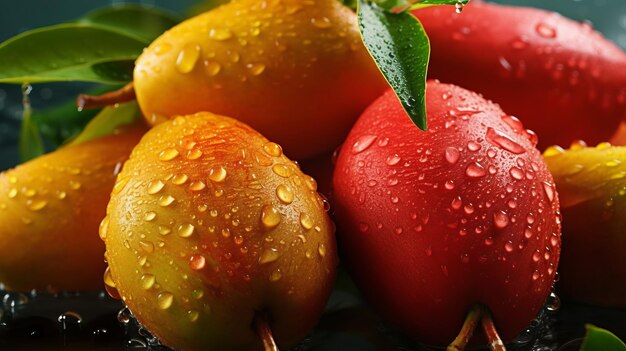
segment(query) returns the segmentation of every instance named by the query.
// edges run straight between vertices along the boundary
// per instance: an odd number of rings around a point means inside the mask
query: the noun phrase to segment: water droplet
[[[391,166],[398,164],[401,160],[401,157],[397,154],[393,154],[386,159],[386,163]]]
[[[18,189],[14,188],[11,188],[8,193],[8,197],[11,198],[15,198],[18,194]]]
[[[317,28],[323,29],[330,28],[332,25],[332,23],[330,19],[326,17],[323,17],[319,18],[312,18],[311,21],[312,25],[316,27]]]
[[[291,174],[289,169],[286,165],[282,164],[277,164],[272,167],[272,171],[276,174],[282,177],[286,178],[290,176]]]
[[[524,177],[524,173],[520,168],[513,166],[509,171],[510,174],[514,179],[519,180],[523,179]]]
[[[282,219],[280,212],[273,205],[267,205],[263,207],[261,215],[261,221],[264,226],[269,229],[276,227],[280,223]]]
[[[276,189],[276,194],[280,201],[286,204],[290,204],[293,202],[294,198],[294,193],[292,189],[288,186],[281,184]]]
[[[166,226],[159,226],[158,229],[160,235],[167,235],[171,233],[171,228],[170,228]]]
[[[228,40],[228,39],[232,38],[233,34],[231,30],[227,29],[223,29],[213,28],[209,30],[209,37],[215,40],[222,41]]]
[[[106,238],[108,232],[109,224],[109,219],[110,218],[106,217],[101,221],[99,228],[99,235],[102,241],[103,239],[103,242]]]
[[[158,203],[160,206],[165,207],[170,206],[175,200],[176,199],[169,195],[165,195],[167,196],[161,196]]]
[[[303,213],[300,214],[300,223],[304,229],[308,230],[312,229],[314,225],[314,221],[313,220],[310,216],[303,212]]]
[[[327,252],[326,246],[322,243],[321,242],[318,246],[318,252],[321,257],[325,257],[325,256]]]
[[[560,309],[561,305],[561,301],[559,297],[553,292],[551,292],[547,302],[546,305],[546,309],[551,312],[556,312]]]
[[[198,300],[202,298],[204,295],[204,294],[203,290],[199,289],[196,289],[192,291],[192,296],[193,298]]]
[[[224,181],[227,175],[227,173],[226,169],[222,166],[217,166],[219,167],[212,167],[209,171],[209,179],[214,182],[218,183]]]
[[[530,228],[526,228],[524,231],[524,236],[526,239],[530,239],[533,235],[533,233],[531,229]]]
[[[203,152],[199,149],[193,149],[188,151],[186,157],[190,160],[196,160],[200,158],[203,154]]]
[[[154,252],[154,247],[153,243],[144,241],[140,241],[139,244],[139,245],[145,252],[150,253]]]
[[[462,200],[460,196],[458,196],[454,198],[451,203],[451,207],[456,210],[460,209],[462,206]]]
[[[471,141],[467,143],[468,150],[469,150],[473,152],[477,151],[481,149],[481,145],[475,142]]]
[[[153,195],[158,193],[163,189],[165,185],[162,181],[158,180],[156,181],[152,181],[148,186],[148,194]]]
[[[511,252],[514,250],[514,246],[512,242],[510,241],[506,243],[504,247],[505,251],[510,253]]]
[[[161,151],[159,154],[159,159],[162,161],[169,161],[177,157],[179,154],[178,150],[172,148]]]
[[[468,177],[475,178],[480,178],[486,175],[486,171],[483,166],[475,162],[471,162],[467,167],[466,170],[466,174]]]
[[[533,272],[532,276],[532,280],[538,280],[540,276],[539,272],[538,271],[534,271],[536,272]]]
[[[521,154],[527,152],[524,148],[505,134],[499,131],[494,130],[493,128],[489,127],[486,133],[486,140],[494,145],[499,147],[514,154]]]
[[[195,226],[191,224],[183,224],[178,227],[178,235],[181,237],[185,238],[189,237],[193,234],[195,230]]]
[[[445,158],[450,164],[454,164],[459,160],[460,154],[458,150],[456,148],[452,147],[447,147],[444,152]]]
[[[247,68],[249,73],[254,76],[258,76],[262,74],[265,71],[266,67],[267,66],[261,63],[250,63],[252,64],[247,64],[246,67]]]
[[[509,223],[510,219],[507,213],[503,211],[498,211],[494,213],[494,225],[499,229],[505,228]]]
[[[172,179],[172,183],[176,185],[181,185],[187,182],[189,178],[188,177],[186,174],[176,174]]]
[[[543,182],[542,184],[546,195],[550,202],[553,202],[555,195],[555,191],[553,185],[547,182]]]
[[[157,303],[159,308],[165,310],[170,308],[173,303],[174,299],[174,295],[172,293],[168,292],[162,292],[157,295]]]
[[[109,266],[107,267],[104,274],[104,279],[103,279],[105,286],[111,287],[112,288],[116,288],[116,285],[112,277]]]
[[[171,44],[163,43],[159,45],[157,45],[154,49],[154,53],[157,55],[161,55],[171,50],[172,48]]]
[[[194,181],[189,185],[189,189],[192,191],[201,191],[205,189],[206,188],[206,184],[202,181]]]
[[[282,273],[280,269],[277,269],[271,272],[269,279],[271,282],[276,282],[282,278]]]
[[[128,179],[126,178],[118,178],[115,183],[112,191],[114,195],[115,194],[118,194],[124,189],[128,182]]]
[[[190,321],[193,322],[197,321],[199,318],[200,314],[199,312],[194,310],[191,310],[187,312],[187,316]]]
[[[377,136],[371,135],[365,135],[360,137],[359,137],[355,143],[353,145],[352,149],[352,153],[356,154],[362,152],[371,146],[373,143],[377,138]]]
[[[536,32],[541,36],[545,38],[551,39],[556,38],[557,34],[557,33],[556,29],[544,23],[538,23],[535,28]]]
[[[274,248],[269,248],[271,249],[266,249],[260,256],[258,262],[261,264],[265,264],[269,263],[274,262],[280,257],[278,250]]]
[[[148,290],[153,287],[156,281],[155,276],[151,274],[145,274],[141,276],[140,281],[141,285],[143,289]]]
[[[444,185],[445,189],[449,190],[453,190],[455,187],[455,182],[452,180],[447,180]]]
[[[146,213],[144,217],[144,220],[150,222],[154,220],[156,218],[157,214],[154,212],[150,211]]]
[[[277,144],[272,142],[268,142],[263,146],[263,150],[269,155],[275,157],[280,157],[283,153],[282,147],[281,146]]]
[[[183,48],[179,53],[175,64],[178,71],[183,74],[187,74],[193,70],[200,56],[201,48],[198,44],[188,43]]]
[[[221,64],[218,63],[214,61],[210,61],[208,60],[204,62],[205,70],[208,76],[212,77],[216,76],[221,72],[222,68]]]
[[[206,260],[204,256],[200,255],[192,255],[189,260],[189,265],[191,269],[196,270],[200,270],[204,268],[206,264]]]
[[[44,200],[28,200],[27,202],[27,206],[29,210],[34,211],[39,211],[43,209],[47,206],[48,202]]]

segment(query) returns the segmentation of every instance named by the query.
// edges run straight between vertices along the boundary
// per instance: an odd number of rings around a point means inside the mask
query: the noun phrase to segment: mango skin
[[[562,259],[559,267],[560,281],[556,286],[560,295],[567,299],[608,307],[626,308],[626,163],[626,147],[614,147],[607,143],[602,143],[595,147],[587,147],[581,144],[575,144],[567,151],[554,146],[545,151],[544,157],[553,176],[561,198],[563,222],[563,234]]]
[[[261,343],[252,326],[255,313],[266,313],[278,345],[282,348],[292,345],[306,335],[318,320],[332,288],[337,261],[333,226],[324,209],[324,204],[316,191],[316,181],[300,172],[296,165],[284,156],[278,146],[244,124],[233,119],[202,112],[194,116],[180,117],[157,126],[147,133],[124,166],[111,199],[101,232],[106,244],[110,275],[117,292],[139,321],[165,344],[178,350],[261,350]],[[274,226],[264,225],[263,212],[270,206],[280,212],[280,222]],[[290,189],[293,199],[278,190],[285,186]]]
[[[188,20],[171,29],[153,42],[137,60],[134,75],[134,86],[141,109],[151,124],[157,124],[171,116],[206,111],[231,116],[248,124],[272,140],[282,145],[292,158],[303,159],[331,151],[343,141],[353,123],[365,107],[382,93],[388,86],[361,41],[355,14],[336,0],[286,0],[278,1],[238,0]]]
[[[28,291],[32,289],[59,291],[102,290],[102,273],[105,267],[102,257],[104,246],[98,236],[99,225],[106,212],[106,206],[115,182],[117,172],[145,131],[145,126],[135,126],[121,131],[116,135],[104,137],[78,145],[64,148],[38,158],[10,170],[0,173],[0,281],[9,291]]]

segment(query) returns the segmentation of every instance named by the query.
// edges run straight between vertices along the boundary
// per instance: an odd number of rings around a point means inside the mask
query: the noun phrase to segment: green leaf
[[[121,4],[99,9],[89,13],[78,21],[78,23],[91,24],[98,25],[120,31],[140,39],[146,43],[150,43],[165,31],[183,20],[174,14],[155,7],[130,4]]]
[[[69,146],[74,146],[101,137],[111,134],[114,131],[121,126],[130,124],[140,119],[141,115],[137,103],[133,101],[125,104],[121,104],[115,107],[106,107],[92,120],[87,125],[83,131],[75,138],[65,145]]]
[[[33,87],[27,84],[23,84],[22,88],[23,94],[23,108],[22,119],[19,142],[19,150],[21,161],[25,162],[35,158],[43,154],[44,150],[43,141],[37,127],[32,122],[32,110],[28,96]]]
[[[430,55],[430,44],[427,36],[420,22],[408,12],[392,13],[375,4],[362,0],[358,1],[358,13],[359,25],[364,43],[381,71],[395,92],[404,108],[413,122],[424,131],[427,127],[425,102],[427,69]]]
[[[616,335],[604,329],[599,328],[587,323],[586,328],[587,331],[580,350],[583,351],[626,351],[626,344],[619,339]]]
[[[59,81],[86,81],[106,83],[123,83],[129,81],[132,76],[132,68],[134,60],[142,51],[145,46],[146,42],[118,31],[97,25],[82,23],[74,23],[53,26],[32,30],[11,38],[0,45],[0,83],[21,83],[26,82],[33,83]]]

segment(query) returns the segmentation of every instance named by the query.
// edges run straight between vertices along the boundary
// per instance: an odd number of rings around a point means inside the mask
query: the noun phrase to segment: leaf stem
[[[475,329],[479,322],[483,316],[484,309],[481,304],[477,304],[472,307],[465,320],[461,330],[458,335],[452,343],[448,346],[447,351],[460,351],[464,350],[473,335]]]
[[[80,94],[77,99],[76,104],[79,110],[81,111],[86,108],[96,108],[109,106],[121,103],[129,102],[135,100],[136,96],[133,81],[123,87],[117,90],[97,96],[93,96],[85,94]]]
[[[486,307],[484,309],[481,322],[482,324],[483,330],[488,341],[489,345],[491,351],[506,351],[504,344],[500,337],[494,324],[493,319],[490,312]]]
[[[264,314],[257,313],[254,319],[254,327],[262,342],[263,343],[264,351],[279,351],[279,350],[275,342],[270,328],[266,318]]]

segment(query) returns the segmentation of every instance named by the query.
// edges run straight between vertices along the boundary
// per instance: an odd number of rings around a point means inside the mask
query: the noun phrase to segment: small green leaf
[[[23,84],[22,88],[23,94],[23,108],[22,119],[19,142],[19,149],[21,161],[25,162],[35,158],[43,154],[44,150],[43,141],[36,125],[32,123],[32,110],[28,96],[33,87],[27,84]]]
[[[155,7],[130,4],[122,4],[103,8],[91,12],[79,20],[78,23],[93,24],[111,28],[128,34],[135,37],[139,38],[146,43],[150,43],[165,31],[181,21],[175,14],[165,11]]]
[[[395,92],[412,121],[420,128],[425,130],[427,126],[425,98],[426,91],[426,76],[430,53],[430,44],[427,36],[420,22],[408,12],[394,14],[373,3],[363,0],[359,0],[358,7],[358,14],[359,24],[363,39],[365,45],[383,74]]]
[[[26,82],[33,83],[59,81],[86,81],[106,83],[123,83],[128,81],[132,75],[132,67],[134,59],[140,54],[145,46],[146,42],[118,31],[92,24],[80,23],[72,23],[53,26],[32,30],[16,36],[0,44],[0,83],[21,83]]]
[[[586,328],[587,331],[580,350],[583,351],[626,351],[626,344],[615,335],[607,330],[596,327],[587,323]]]
[[[136,102],[130,102],[114,107],[106,107],[88,123],[84,130],[75,138],[65,145],[70,146],[74,146],[101,137],[108,135],[121,126],[129,124],[140,119],[141,115],[138,106]]]

